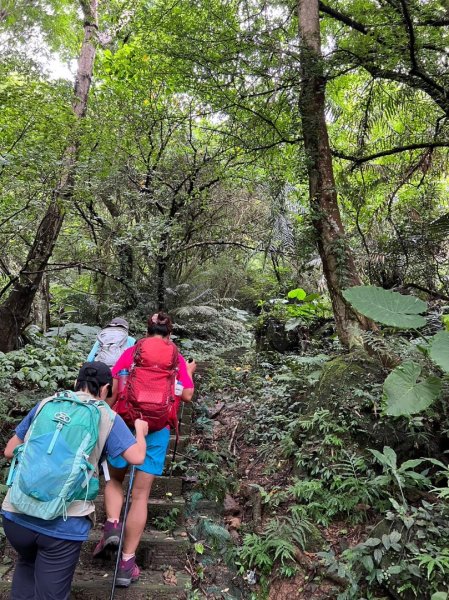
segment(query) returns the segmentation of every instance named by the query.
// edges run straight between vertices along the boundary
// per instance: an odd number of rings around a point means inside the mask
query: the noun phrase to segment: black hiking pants
[[[3,517],[3,525],[6,536],[18,554],[18,559],[15,569],[12,583],[11,600],[68,600],[75,569],[79,558],[82,542],[59,539],[35,532],[8,519]]]

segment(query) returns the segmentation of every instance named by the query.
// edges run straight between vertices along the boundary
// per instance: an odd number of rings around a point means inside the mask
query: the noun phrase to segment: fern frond
[[[289,554],[294,554],[295,546],[305,549],[307,536],[311,529],[311,523],[306,519],[301,517],[297,514],[292,514],[285,517],[272,519],[266,526],[264,531],[267,541],[272,549],[276,549],[275,558],[277,559],[282,555],[284,561]],[[292,557],[288,556],[289,560]]]

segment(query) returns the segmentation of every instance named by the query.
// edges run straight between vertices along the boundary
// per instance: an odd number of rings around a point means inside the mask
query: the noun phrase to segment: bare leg
[[[137,548],[146,524],[147,516],[147,505],[152,486],[155,476],[136,469],[132,495],[132,502],[125,525],[125,535],[123,549],[123,554],[134,554]]]
[[[122,485],[127,469],[127,467],[120,469],[113,467],[109,465],[109,471],[111,479],[106,483],[104,495],[105,497],[105,506],[107,519],[111,519],[119,521],[124,498]]]

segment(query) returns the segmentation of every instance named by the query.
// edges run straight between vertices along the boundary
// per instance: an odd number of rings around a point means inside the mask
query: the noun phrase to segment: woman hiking
[[[139,413],[139,400],[144,399],[141,405],[142,419],[151,416],[145,413],[145,408],[154,400],[153,379],[159,373],[159,385],[164,371],[168,382],[171,374],[176,371],[176,388],[170,383],[174,396],[174,419],[181,401],[190,402],[194,391],[193,377],[196,367],[195,361],[187,363],[170,340],[173,325],[169,316],[161,311],[148,318],[147,336],[123,353],[111,371],[114,378],[113,394],[111,404],[121,415],[132,409]],[[127,587],[139,578],[140,570],[136,563],[135,554],[147,521],[147,506],[154,478],[162,474],[170,437],[170,420],[161,427],[153,424],[160,422],[152,414],[150,420],[150,431],[146,437],[147,450],[143,465],[137,466],[132,491],[132,503],[125,523],[123,549],[120,559],[117,577],[117,586]],[[118,545],[122,525],[120,515],[124,499],[122,485],[128,466],[126,459],[118,458],[108,460],[110,479],[105,486],[105,506],[107,519],[104,525],[103,536],[94,551],[94,557],[103,556],[108,548]],[[114,406],[114,402],[117,397],[119,374],[129,371],[129,379],[127,385],[126,397],[137,396],[132,407],[121,406],[121,400]],[[165,352],[172,352],[173,364],[167,369],[162,365]],[[156,347],[156,358],[161,364],[154,364],[154,359],[145,359]],[[138,395],[135,388],[140,386]]]
[[[18,454],[17,467],[11,466],[9,481],[11,485],[2,506],[3,526],[7,538],[18,554],[12,583],[11,600],[68,600],[75,569],[78,561],[82,544],[88,537],[95,508],[93,502],[98,490],[98,464],[103,453],[112,459],[119,457],[134,465],[143,464],[146,452],[145,436],[148,430],[147,422],[135,420],[133,435],[120,417],[111,411],[105,400],[112,391],[112,375],[108,366],[100,362],[83,363],[75,385],[75,393],[68,391],[43,400],[31,410],[16,428],[4,451],[5,456],[15,461]],[[80,472],[80,483],[70,483],[70,477],[80,459],[84,457],[86,468]],[[55,481],[62,479],[65,468],[70,476],[59,483],[70,492],[59,507],[62,492],[55,490]],[[75,456],[71,455],[68,448],[70,440],[74,444]],[[91,448],[87,450],[88,439],[92,441]],[[67,465],[67,458],[72,456],[73,460]]]

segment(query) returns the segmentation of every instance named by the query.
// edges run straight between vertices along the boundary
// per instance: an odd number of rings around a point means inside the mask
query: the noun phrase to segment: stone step
[[[168,472],[161,476],[157,476],[154,481],[151,492],[151,498],[164,498],[168,495],[177,496],[181,496],[183,491],[183,481],[182,474],[176,474],[170,475]],[[127,488],[129,477],[129,469],[125,476],[123,484],[124,491]],[[172,453],[168,453],[166,460],[166,465],[170,466],[172,458]],[[100,494],[104,486],[104,479],[102,476],[100,484]],[[181,457],[177,456],[176,461],[181,460]]]
[[[190,435],[192,431],[192,423],[191,418],[188,422],[183,421],[183,422],[179,424],[179,431],[180,435]]]
[[[190,440],[190,436],[183,433],[183,434],[179,436],[178,440],[177,451],[183,451],[188,445]],[[176,436],[173,434],[170,438],[169,448],[167,452],[173,451],[176,441]]]
[[[181,599],[186,598],[186,591],[191,581],[186,573],[170,569],[166,571],[142,571],[140,579],[128,588],[116,588],[115,595],[116,599],[131,600],[158,600]],[[110,563],[107,569],[90,568],[86,569],[77,568],[72,586],[71,600],[104,600],[110,597],[114,567],[114,563]],[[8,600],[10,596],[10,581],[12,577],[12,569],[0,583],[0,600]]]
[[[189,586],[191,580],[185,573],[172,571],[171,570],[165,578],[163,572],[147,571],[142,571],[139,581],[131,584],[129,588],[116,588],[115,598],[119,599],[134,600],[155,600],[186,599],[186,590]],[[82,600],[104,600],[109,598],[112,583],[113,571],[112,569],[108,577],[96,578],[90,581],[77,578],[73,581],[71,599]]]
[[[178,476],[168,477],[165,476],[155,477],[151,492],[151,498],[163,498],[170,494],[174,497],[182,495],[183,486],[183,482],[182,477]]]
[[[171,466],[173,458],[173,454],[169,452],[168,452],[165,459],[163,475],[168,477],[173,476],[173,477],[181,475],[182,473],[181,471],[177,471],[175,467],[171,473]],[[176,463],[186,460],[185,458],[178,453],[177,452],[176,459]],[[185,452],[181,452],[182,455]]]
[[[148,514],[147,523],[154,524],[154,520],[170,517],[171,520],[178,525],[182,524],[184,522],[185,510],[185,501],[183,497],[177,496],[166,496],[162,498],[150,497],[148,504]],[[96,508],[96,517],[97,523],[103,523],[106,518],[104,503],[104,497],[102,493],[97,498],[95,502]],[[124,493],[127,491],[124,487]]]
[[[136,554],[137,562],[140,567],[144,569],[162,569],[170,566],[176,569],[183,569],[188,551],[190,546],[189,540],[184,530],[180,529],[176,530],[170,535],[166,533],[152,529],[146,529],[143,534],[138,548]],[[111,561],[102,559],[92,559],[92,553],[94,548],[99,541],[102,534],[101,528],[96,528],[90,532],[88,541],[83,544],[80,561],[80,567],[88,569],[93,563],[100,569],[110,568]]]

